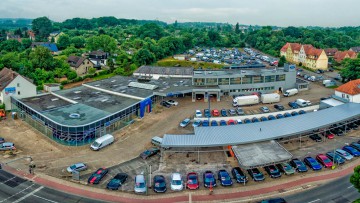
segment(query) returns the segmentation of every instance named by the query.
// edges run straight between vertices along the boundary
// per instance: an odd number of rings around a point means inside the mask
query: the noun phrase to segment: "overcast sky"
[[[157,20],[173,23],[176,19],[179,22],[221,22],[234,24],[237,22],[248,25],[307,26],[329,26],[333,27],[346,26],[359,26],[360,12],[358,12],[360,5],[360,0],[125,0],[17,0],[0,0],[0,18],[34,18],[44,16],[48,16],[51,20],[60,22],[70,18],[78,17],[89,18],[105,16],[114,16],[118,18],[136,19]]]

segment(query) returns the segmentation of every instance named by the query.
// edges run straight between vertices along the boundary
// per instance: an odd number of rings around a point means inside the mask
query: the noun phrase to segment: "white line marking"
[[[313,203],[321,200],[319,199],[314,200],[307,203]]]
[[[4,184],[9,181],[15,178],[15,176],[5,181],[0,183],[0,184]]]
[[[39,191],[45,187],[43,186],[42,186],[38,188],[22,197],[12,203],[17,203],[22,201],[23,200]]]
[[[13,197],[17,195],[30,188],[36,184],[33,184],[29,186],[24,189],[9,197],[0,201],[0,203],[4,202]]]
[[[33,196],[44,200],[50,202],[55,203],[59,203],[55,201],[53,201],[49,199],[44,198],[37,195],[33,195]]]
[[[348,188],[349,189],[355,187],[352,185],[346,188]]]

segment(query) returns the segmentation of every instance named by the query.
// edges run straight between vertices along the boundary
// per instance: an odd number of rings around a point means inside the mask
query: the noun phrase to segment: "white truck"
[[[248,105],[258,104],[259,102],[259,97],[256,95],[251,95],[247,96],[241,96],[237,97],[234,99],[233,100],[233,107],[243,106]]]
[[[306,100],[300,99],[296,99],[296,101],[295,101],[297,105],[301,107],[305,107],[308,106],[308,102]]]
[[[90,148],[95,151],[97,151],[113,143],[114,142],[114,138],[111,134],[107,134],[103,136],[99,138],[98,138],[91,144]]]
[[[280,95],[276,93],[272,93],[268,94],[261,94],[261,101],[263,104],[272,103],[280,102]]]
[[[283,95],[286,97],[292,96],[297,94],[298,92],[298,90],[294,88],[295,89],[289,89],[285,91]]]

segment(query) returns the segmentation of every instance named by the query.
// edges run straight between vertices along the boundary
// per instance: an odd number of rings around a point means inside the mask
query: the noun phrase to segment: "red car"
[[[212,114],[214,117],[218,117],[220,114],[218,110],[217,109],[213,109],[215,110],[212,110]]]
[[[98,170],[91,175],[88,179],[88,183],[91,184],[99,184],[99,183],[104,176],[108,173],[108,169],[104,168],[99,168]]]
[[[334,139],[335,135],[334,134],[329,132],[326,132],[324,133],[326,138],[330,139]]]
[[[235,121],[231,119],[229,120],[228,121],[228,125],[235,125]]]
[[[326,168],[331,168],[333,165],[333,163],[327,156],[323,154],[320,154],[316,156],[316,159]]]
[[[187,182],[186,187],[191,190],[194,190],[199,188],[199,181],[197,173],[193,172],[189,172],[191,173],[188,173],[187,178]]]

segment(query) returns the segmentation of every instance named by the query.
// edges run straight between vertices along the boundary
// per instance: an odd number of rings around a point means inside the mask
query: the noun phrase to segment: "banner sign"
[[[15,94],[16,92],[16,88],[14,87],[7,87],[9,88],[5,88],[5,94],[7,95],[11,94]]]

